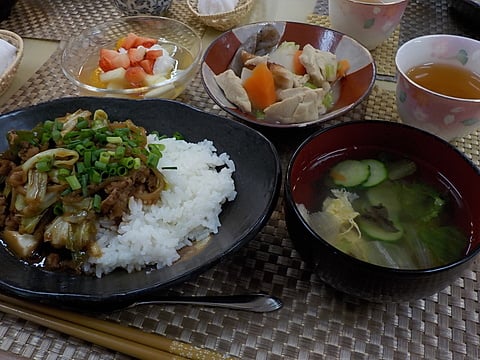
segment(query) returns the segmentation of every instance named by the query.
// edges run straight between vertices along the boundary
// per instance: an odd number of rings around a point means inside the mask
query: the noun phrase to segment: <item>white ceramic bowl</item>
[[[419,85],[410,79],[406,74],[412,67],[428,63],[450,64],[464,68],[479,74],[480,70],[480,41],[465,37],[453,35],[441,34],[418,37],[411,40],[401,46],[396,54],[396,64],[398,75],[396,94],[398,111],[403,122],[428,131],[447,140],[461,137],[473,132],[480,127],[480,99],[465,99],[448,96],[431,91]]]

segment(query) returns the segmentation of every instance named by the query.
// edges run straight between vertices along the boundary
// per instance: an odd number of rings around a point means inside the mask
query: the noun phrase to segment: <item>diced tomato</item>
[[[118,53],[117,51],[108,49],[100,49],[100,55],[99,66],[103,71],[107,71],[112,70],[119,67],[128,68],[130,64],[130,60],[127,54]]]
[[[144,69],[140,66],[136,66],[132,67],[129,67],[126,71],[125,75],[125,79],[133,86],[135,87],[142,86],[147,75],[147,74]]]
[[[128,56],[130,60],[130,65],[133,66],[137,66],[144,58],[146,53],[146,49],[144,47],[141,47],[137,48],[132,48],[128,49]]]
[[[122,47],[127,50],[133,47],[134,47],[138,37],[137,35],[133,33],[129,33],[126,37],[123,38],[123,42],[122,40],[119,44],[118,42],[119,47]]]
[[[145,59],[151,60],[155,60],[159,57],[163,55],[163,50],[159,49],[157,50],[150,50],[146,52]]]
[[[152,38],[137,36],[137,37],[134,44],[135,47],[142,46],[149,48],[156,44],[157,42],[157,40]]]
[[[145,71],[146,73],[151,75],[153,74],[154,60],[147,59],[143,59],[139,64]]]
[[[115,69],[116,68],[122,67],[126,69],[130,66],[130,60],[127,54],[125,53],[118,53],[118,56],[112,59],[112,63]]]

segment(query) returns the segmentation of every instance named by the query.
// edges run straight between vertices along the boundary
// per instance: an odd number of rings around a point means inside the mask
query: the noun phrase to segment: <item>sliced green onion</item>
[[[124,166],[118,166],[116,170],[117,170],[116,174],[119,176],[123,176],[127,175],[128,171],[128,169]]]
[[[91,183],[98,184],[101,182],[102,178],[100,173],[94,169],[90,169],[89,175],[90,181]]]
[[[117,174],[117,168],[118,170],[119,164],[117,163],[111,163],[107,168],[109,175],[113,176]]]
[[[87,173],[83,173],[85,174],[82,174],[80,179],[82,191],[82,195],[85,197],[89,196],[88,195],[88,184],[89,176]]]
[[[126,157],[128,158],[124,158],[120,159],[119,163],[125,167],[129,169],[132,169],[134,167],[135,161],[133,157]]]
[[[54,122],[55,129],[61,131],[59,130],[63,130],[63,123],[57,119]]]
[[[52,132],[52,139],[56,142],[61,139],[61,132],[57,129],[53,129]]]
[[[98,132],[96,133],[95,134],[95,140],[99,143],[106,143],[107,141],[107,136],[103,133]]]
[[[161,144],[149,144],[148,147],[149,151],[156,154],[161,156],[161,153],[164,149],[165,151],[165,145]]]
[[[89,139],[84,139],[82,143],[85,148],[87,149],[91,149],[95,147],[95,143]]]
[[[94,162],[94,167],[98,169],[103,171],[104,170],[107,168],[107,164],[101,161],[98,160]]]
[[[173,137],[177,140],[185,140],[185,138],[181,133],[177,132],[176,131],[173,135]]]
[[[95,194],[93,198],[93,208],[96,212],[100,212],[101,208],[101,202],[102,200],[100,196],[101,195]]]
[[[85,163],[81,162],[77,162],[76,164],[77,172],[80,173],[85,173],[86,169]]]
[[[59,168],[58,171],[57,176],[60,178],[64,178],[70,175],[71,173],[72,172],[68,169],[64,168]]]
[[[155,169],[157,168],[159,160],[160,160],[160,156],[157,154],[151,152],[151,153],[148,154],[147,161],[147,166],[148,166]]]
[[[130,147],[135,148],[137,148],[139,145],[139,143],[135,141],[131,140],[128,140],[127,143]]]
[[[82,144],[79,144],[75,146],[75,150],[81,155],[83,155],[86,149],[85,148]]]
[[[121,144],[123,142],[121,137],[117,136],[107,136],[106,139],[107,142],[113,144]]]
[[[51,133],[51,129],[52,130],[54,125],[54,121],[50,120],[45,120],[47,121],[44,121],[43,125],[43,129],[48,132],[49,130]]]
[[[138,169],[140,168],[141,164],[141,159],[139,158],[134,158],[134,164],[133,169],[137,170]]]
[[[84,129],[88,127],[89,125],[88,120],[84,119],[86,118],[81,117],[80,119],[79,117],[76,127],[79,129]]]
[[[81,187],[81,185],[77,177],[73,174],[74,175],[67,176],[65,179],[69,185],[72,190],[79,190]]]
[[[54,215],[59,216],[63,215],[64,211],[63,206],[61,202],[58,202],[54,205],[53,210]]]
[[[71,193],[72,191],[73,190],[69,187],[70,188],[66,188],[61,194],[61,196],[65,196]]]
[[[88,150],[86,151],[85,151],[83,155],[84,159],[84,163],[86,167],[91,167],[92,161],[92,151]]]
[[[116,128],[113,133],[116,136],[124,137],[128,137],[130,134],[130,129],[125,127],[126,128]]]
[[[113,156],[117,159],[122,159],[125,155],[126,150],[124,146],[118,146],[115,150],[115,152]]]
[[[110,156],[111,156],[109,152],[107,151],[105,151],[101,153],[100,152],[99,161],[103,163],[108,164],[110,160]]]
[[[47,132],[44,132],[41,137],[41,143],[44,144],[48,143],[48,142],[51,138],[51,134]]]
[[[47,172],[51,170],[53,165],[53,161],[52,157],[48,156],[43,158],[35,164],[36,169],[41,172]]]
[[[135,147],[136,148],[132,148],[131,151],[133,155],[138,155],[142,153],[143,153],[142,149]]]

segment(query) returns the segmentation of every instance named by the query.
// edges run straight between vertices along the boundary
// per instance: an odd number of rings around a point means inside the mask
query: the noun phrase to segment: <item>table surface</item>
[[[337,292],[322,283],[294,250],[286,229],[281,196],[272,217],[257,237],[227,260],[193,279],[168,290],[167,294],[212,295],[265,291],[282,299],[285,307],[278,311],[261,315],[238,311],[187,306],[147,306],[98,316],[121,324],[135,327],[243,359],[319,359],[323,358],[386,359],[476,359],[480,357],[479,261],[460,278],[444,290],[427,298],[403,303],[369,303]],[[100,2],[93,0],[18,0],[10,17],[0,23],[0,28],[17,32],[25,41],[25,54],[12,85],[0,99],[0,114],[33,104],[65,96],[78,96],[78,91],[64,78],[59,66],[59,54],[64,41],[72,32],[121,15],[111,2]],[[339,122],[362,119],[400,121],[396,111],[394,91],[394,54],[400,44],[413,37],[425,34],[446,32],[479,38],[479,34],[454,17],[446,0],[411,0],[399,28],[385,44],[373,52],[378,68],[379,81],[368,98],[349,113],[322,126],[330,126]],[[0,359],[7,355],[35,359],[130,359],[124,355],[0,312]],[[328,26],[327,0],[257,0],[251,13],[243,22],[274,20],[290,20]],[[177,99],[211,113],[227,116],[207,95],[198,76],[189,88]],[[200,32],[206,45],[221,33],[200,23],[188,11],[185,1],[175,0],[167,15],[187,22]],[[479,132],[452,142],[479,167],[480,163]],[[287,164],[292,144],[281,143],[273,134],[272,138],[281,156],[283,165]],[[291,141],[299,141],[309,134],[301,133]]]

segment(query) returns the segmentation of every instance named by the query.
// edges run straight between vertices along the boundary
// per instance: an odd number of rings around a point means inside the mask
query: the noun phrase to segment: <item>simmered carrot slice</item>
[[[273,75],[268,68],[266,63],[260,63],[253,70],[250,77],[244,81],[243,85],[254,108],[262,110],[276,102],[276,95]]]
[[[350,68],[350,64],[348,60],[346,59],[342,59],[338,61],[337,70],[337,78],[340,78],[346,76],[347,73]]]
[[[304,75],[306,72],[306,70],[304,66],[300,61],[299,58],[302,53],[302,50],[298,50],[294,53],[293,60],[293,69],[295,74],[300,75]]]

